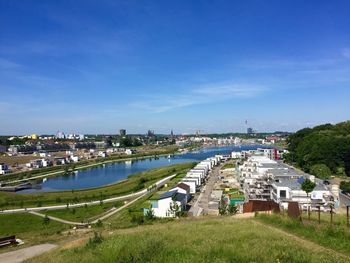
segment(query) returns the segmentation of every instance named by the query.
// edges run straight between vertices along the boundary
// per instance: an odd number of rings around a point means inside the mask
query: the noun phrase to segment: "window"
[[[286,190],[280,190],[280,198],[286,198]]]
[[[156,201],[151,201],[152,208],[158,208],[158,202]]]

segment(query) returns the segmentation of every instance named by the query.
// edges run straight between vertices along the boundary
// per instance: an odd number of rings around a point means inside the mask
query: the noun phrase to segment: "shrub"
[[[234,215],[235,214],[238,212],[238,207],[235,205],[230,204],[228,207],[228,212],[230,215]]]
[[[46,225],[50,223],[50,219],[46,214],[45,217],[43,219],[43,224]]]
[[[319,178],[324,179],[328,179],[331,175],[332,173],[328,166],[324,164],[314,164],[316,165],[312,165],[310,169],[310,173],[318,177]]]
[[[144,223],[144,216],[140,214],[136,214],[134,213],[131,218],[131,222],[136,224],[140,225]]]
[[[155,219],[155,217],[154,212],[152,208],[151,208],[146,212],[145,216],[146,220],[150,220],[151,221]]]
[[[94,236],[91,238],[89,238],[89,240],[87,244],[86,243],[86,247],[91,248],[97,247],[95,246],[103,242],[103,238],[101,234],[101,233],[94,232]]]
[[[342,181],[340,183],[340,189],[346,192],[350,192],[350,182]]]
[[[100,220],[98,220],[96,224],[96,227],[102,227],[103,225],[102,221]]]

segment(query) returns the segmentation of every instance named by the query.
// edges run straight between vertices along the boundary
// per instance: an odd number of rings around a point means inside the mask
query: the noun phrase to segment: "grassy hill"
[[[255,219],[235,219],[231,217],[201,218],[200,219],[188,218],[162,224],[157,224],[117,230],[103,234],[102,240],[96,238],[89,242],[85,239],[78,240],[61,248],[32,259],[26,262],[78,262],[82,263],[87,262],[163,262],[272,262],[349,262],[349,256],[301,238],[274,226]]]

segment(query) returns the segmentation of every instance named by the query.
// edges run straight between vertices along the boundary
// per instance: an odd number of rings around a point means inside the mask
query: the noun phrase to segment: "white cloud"
[[[204,95],[208,95],[216,97],[226,97],[230,98],[237,97],[254,97],[260,95],[264,90],[265,92],[266,88],[262,86],[255,85],[239,84],[229,84],[225,85],[215,85],[201,88],[194,90],[194,93],[196,93]]]
[[[237,98],[252,98],[258,96],[262,93],[268,89],[262,86],[255,85],[241,84],[211,84],[200,87],[196,87],[188,91],[178,95],[166,96],[155,96],[147,98],[143,101],[136,101],[129,104],[129,106],[150,111],[155,113],[159,113],[169,111],[174,109],[188,107],[194,105],[213,103],[230,99]]]

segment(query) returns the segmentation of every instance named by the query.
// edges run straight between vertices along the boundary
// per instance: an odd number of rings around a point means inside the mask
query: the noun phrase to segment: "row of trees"
[[[328,178],[331,174],[344,175],[350,176],[350,121],[346,121],[335,125],[329,124],[322,125],[311,128],[305,128],[289,136],[287,139],[289,153],[285,155],[285,161],[296,164],[306,172],[313,174],[320,178]]]

